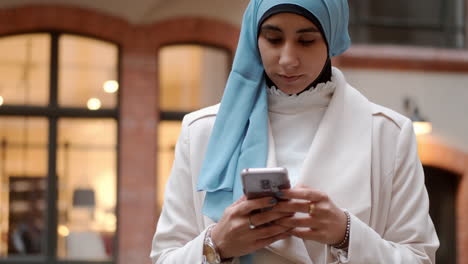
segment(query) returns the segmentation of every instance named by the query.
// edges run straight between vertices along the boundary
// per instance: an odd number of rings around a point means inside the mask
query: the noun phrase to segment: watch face
[[[219,263],[218,259],[217,258],[217,253],[214,248],[210,247],[210,246],[205,244],[204,247],[204,254],[208,263]]]

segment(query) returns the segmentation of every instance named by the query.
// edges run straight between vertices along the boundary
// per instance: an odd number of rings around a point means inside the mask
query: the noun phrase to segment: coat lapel
[[[333,68],[333,73],[336,77],[337,86],[334,94],[318,128],[317,132],[304,162],[298,183],[304,184],[312,188],[325,192],[334,202],[338,207],[345,208],[368,224],[370,217],[371,195],[371,151],[372,129],[372,114],[369,101],[356,90],[348,84],[339,69]],[[274,243],[267,247],[271,251],[284,257],[295,263],[323,263],[327,257],[323,255],[325,251],[324,245],[313,241],[305,241],[296,237],[293,237]],[[267,167],[277,167],[274,140],[271,131],[271,127],[269,127],[269,147],[267,163]]]
[[[335,69],[333,73],[337,76],[337,88],[319,127],[303,165],[299,182],[308,186],[326,193],[338,207],[345,208],[364,222],[369,224],[371,207],[371,159],[372,125],[372,115],[370,102],[356,90],[348,84],[339,70]],[[318,250],[323,252],[324,244],[320,249],[320,244],[313,241],[305,241],[305,245],[314,260]]]
[[[332,73],[336,76],[337,86],[334,94],[318,128],[317,132],[304,162],[299,182],[313,188],[325,192],[340,208],[345,208],[365,222],[369,223],[371,200],[371,152],[372,130],[372,115],[370,102],[356,90],[348,84],[339,70],[334,68]]]

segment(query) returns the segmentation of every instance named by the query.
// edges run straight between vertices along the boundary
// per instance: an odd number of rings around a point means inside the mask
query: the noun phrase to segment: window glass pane
[[[443,32],[438,32],[427,30],[418,30],[412,29],[371,27],[361,27],[367,30],[367,34],[358,42],[361,43],[392,44],[409,45],[425,46],[442,47],[446,47],[450,46],[450,37],[447,33]]]
[[[464,20],[465,0],[460,0],[447,1],[439,0],[414,0],[410,1],[404,0],[389,1],[377,0],[350,0],[350,34],[354,43],[368,43],[387,44],[412,45],[434,47],[457,48],[463,48],[465,40]]]
[[[50,47],[50,36],[47,34],[25,34],[23,35],[10,36],[0,38],[0,105],[47,105],[49,96]]]
[[[437,25],[442,22],[444,8],[443,0],[401,0],[385,1],[367,0],[370,6],[368,16],[375,19],[384,18],[396,19],[404,21],[409,21]]]
[[[162,121],[159,123],[158,134],[158,159],[157,163],[158,165],[157,192],[157,196],[158,208],[162,208],[164,197],[164,192],[167,180],[169,177],[174,159],[175,146],[180,133],[181,127],[181,121]]]
[[[116,162],[117,122],[112,119],[60,119],[58,125],[58,151],[57,156],[59,196],[58,202],[59,212],[58,243],[58,256],[63,259],[98,260],[111,259],[113,254],[113,244],[116,227],[116,217],[115,213],[116,199]]]
[[[85,107],[92,108],[87,102],[99,100],[99,103],[93,104],[99,108],[112,108],[116,107],[118,86],[117,80],[118,66],[118,48],[115,44],[85,37],[70,35],[61,35],[59,43],[59,105],[69,107]]]
[[[222,96],[229,71],[230,58],[229,53],[225,50],[216,48],[197,45],[172,45],[160,49],[159,58],[160,100],[160,106],[162,111],[190,111],[211,105],[219,103]]]
[[[46,119],[40,118],[14,117],[0,117],[0,257],[20,255],[41,255],[43,248],[43,235],[45,235],[46,193],[48,124]]]

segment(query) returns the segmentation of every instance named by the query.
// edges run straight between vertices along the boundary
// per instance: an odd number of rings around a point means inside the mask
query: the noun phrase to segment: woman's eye
[[[316,40],[299,40],[300,44],[305,45],[303,46],[308,46],[313,44],[315,41]]]
[[[280,38],[267,38],[267,41],[272,44],[278,44],[282,42],[282,39]]]

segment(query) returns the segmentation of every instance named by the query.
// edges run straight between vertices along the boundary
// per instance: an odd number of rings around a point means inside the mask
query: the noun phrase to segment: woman
[[[346,0],[252,0],[245,13],[237,52],[221,104],[189,114],[184,118],[182,131],[177,146],[173,170],[167,186],[164,206],[153,242],[151,256],[154,263],[387,263],[433,263],[439,243],[428,213],[428,201],[422,168],[419,160],[411,121],[395,112],[370,102],[348,84],[340,71],[331,67],[330,57],[343,53],[350,45],[347,28],[348,20],[348,8]],[[287,167],[294,189],[280,191],[276,196],[285,199],[267,198],[248,200],[243,195],[239,173],[245,167]],[[253,215],[253,210],[272,208]]]

